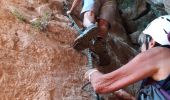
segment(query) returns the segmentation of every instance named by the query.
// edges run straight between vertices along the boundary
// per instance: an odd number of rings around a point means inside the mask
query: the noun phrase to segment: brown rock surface
[[[11,5],[7,5],[5,6],[1,6],[0,11],[0,71],[0,100],[63,100],[61,99],[68,100],[74,100],[76,99],[81,100],[88,97],[80,96],[81,87],[83,83],[83,76],[86,60],[82,55],[74,51],[70,46],[72,42],[76,35],[66,27],[61,26],[55,27],[60,29],[60,32],[47,34],[47,33],[40,32],[32,28],[30,24],[28,24],[18,21],[10,12],[7,7]],[[27,5],[27,2],[15,0],[1,0],[0,3],[2,5],[8,2],[12,3],[16,5],[15,7],[19,7],[22,5]]]
[[[164,0],[163,2],[165,7],[165,9],[169,15],[170,13],[170,0]]]

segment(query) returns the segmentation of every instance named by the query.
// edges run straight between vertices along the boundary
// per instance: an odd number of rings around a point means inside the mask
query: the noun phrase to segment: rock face
[[[169,15],[170,13],[170,1],[168,0],[164,0],[164,3],[163,1],[165,8],[166,11]]]
[[[69,22],[67,18],[63,15],[63,9],[62,4],[63,0],[1,0],[0,4],[5,6],[0,6],[0,73],[0,100],[14,100],[18,99],[25,100],[90,100],[94,97],[88,92],[82,91],[81,87],[85,84],[84,75],[86,68],[87,61],[86,56],[79,52],[77,52],[71,47],[73,42],[76,37],[76,31],[69,27]],[[110,56],[112,57],[112,64],[103,70],[103,72],[108,72],[113,70],[128,62],[132,58],[137,54],[137,51],[134,47],[127,34],[128,33],[126,28],[124,28],[124,20],[122,20],[120,16],[124,17],[123,16],[127,14],[130,15],[129,13],[135,11],[134,9],[127,10],[124,6],[123,14],[119,14],[117,5],[115,0],[115,15],[112,28],[109,33],[107,40],[107,44]],[[139,20],[135,21],[131,20],[132,21],[128,24],[129,28],[136,24],[140,22]],[[126,90],[128,90],[135,95],[137,87],[136,89],[131,87]],[[138,28],[131,29],[129,32],[139,33]],[[143,12],[146,8],[140,6],[139,12]],[[133,39],[131,40],[136,41],[138,34],[136,35],[132,35]],[[107,95],[103,97],[107,99],[112,98],[112,95]],[[79,13],[79,9],[76,9],[75,15]],[[122,18],[127,21],[128,19]],[[69,5],[70,3],[73,1],[69,1]],[[139,13],[135,14],[139,16]]]
[[[20,7],[27,7],[28,2],[15,0],[1,0],[0,3],[1,4],[6,6],[1,6],[0,11],[0,60],[1,58],[0,65],[0,100],[17,100],[15,99],[28,100],[71,100],[78,99],[80,100],[88,98],[87,94],[81,93],[81,87],[83,83],[83,75],[86,63],[86,58],[71,48],[71,44],[75,37],[75,33],[66,25],[68,21],[66,19],[63,15],[57,16],[58,20],[55,22],[62,23],[54,26],[58,31],[51,33],[41,32],[35,29],[28,23],[28,24],[17,19],[13,15],[7,7],[14,7],[21,10]],[[28,10],[27,14],[30,16],[28,13],[32,12],[38,15],[36,12]],[[60,2],[56,1],[59,6]],[[61,25],[64,24],[64,26]]]

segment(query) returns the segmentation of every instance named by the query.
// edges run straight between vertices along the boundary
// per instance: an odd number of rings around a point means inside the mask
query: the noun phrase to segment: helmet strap
[[[146,46],[146,50],[148,50],[149,46],[149,42],[151,41],[152,37],[150,35],[146,35],[146,36],[145,40],[146,38],[145,42]]]

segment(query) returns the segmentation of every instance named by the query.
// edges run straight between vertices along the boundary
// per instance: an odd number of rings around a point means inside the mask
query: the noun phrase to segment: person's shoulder
[[[142,52],[138,55],[139,57],[144,59],[151,58],[152,58],[152,59],[163,55],[166,56],[170,57],[170,49],[162,47],[155,47],[153,48],[152,48],[143,52]]]
[[[156,55],[161,54],[170,54],[170,49],[165,47],[156,47],[149,49],[147,52],[150,54],[158,54]]]
[[[151,54],[163,52],[162,53],[170,52],[170,49],[169,48],[161,47],[156,47],[149,49],[141,53],[146,53]]]
[[[158,48],[154,47],[154,48],[149,49],[138,54],[136,57],[140,59],[146,59],[154,56],[155,55],[156,55],[162,51],[160,48]]]

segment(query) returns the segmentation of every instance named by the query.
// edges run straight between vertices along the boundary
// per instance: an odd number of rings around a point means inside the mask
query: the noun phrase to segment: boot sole
[[[77,50],[78,51],[84,50],[85,49],[89,47],[90,45],[90,41],[97,36],[98,29],[99,28],[95,27],[90,30],[89,31],[87,35],[87,33],[79,36],[75,39],[73,46],[73,48]]]

